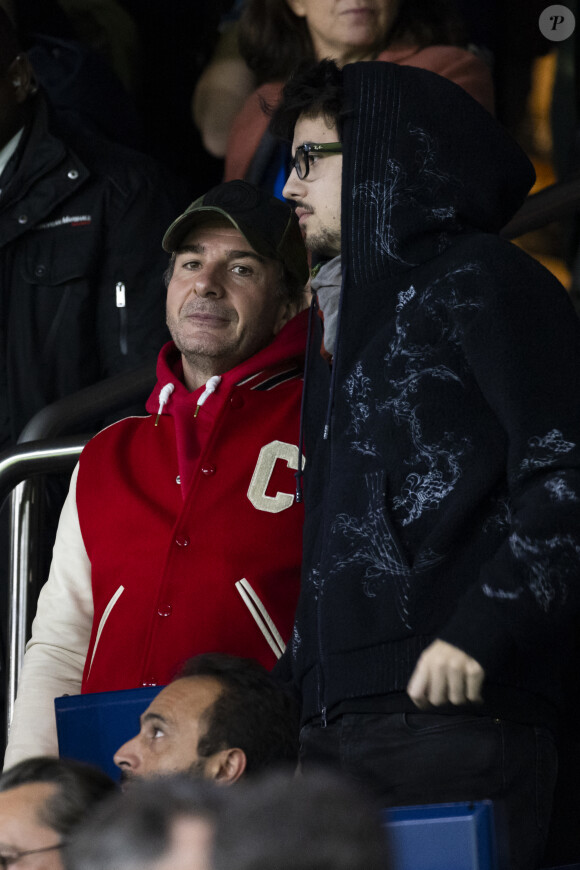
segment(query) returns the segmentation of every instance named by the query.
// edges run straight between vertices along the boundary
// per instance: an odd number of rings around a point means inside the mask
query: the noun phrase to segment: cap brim
[[[183,214],[174,221],[170,226],[163,237],[162,244],[163,249],[169,253],[173,253],[178,250],[184,239],[192,229],[206,222],[209,216],[213,215],[218,215],[224,218],[247,239],[246,236],[238,224],[227,212],[220,208],[215,206],[201,206],[190,212]]]

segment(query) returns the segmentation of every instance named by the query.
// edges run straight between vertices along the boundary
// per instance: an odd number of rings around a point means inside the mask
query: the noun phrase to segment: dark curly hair
[[[200,757],[208,757],[225,748],[240,747],[246,755],[246,777],[277,764],[296,765],[298,758],[299,711],[297,703],[277,680],[256,661],[220,653],[208,653],[196,656],[186,662],[176,678],[199,677],[213,677],[223,688],[215,702],[203,713],[205,732],[199,739],[197,750]]]
[[[318,62],[304,63],[297,67],[284,86],[281,101],[277,108],[271,111],[270,131],[274,136],[287,141],[292,141],[295,125],[301,115],[311,118],[323,115],[329,127],[336,126],[341,140],[344,119],[348,113],[348,108],[344,104],[343,72],[332,59]]]

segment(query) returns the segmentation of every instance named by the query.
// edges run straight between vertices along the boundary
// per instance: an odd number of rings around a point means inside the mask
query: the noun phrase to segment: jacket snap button
[[[143,679],[142,685],[143,687],[150,686],[156,686],[157,682],[154,678],[150,677],[144,680]]]
[[[36,277],[43,277],[46,273],[47,270],[45,265],[41,265],[37,266],[34,273]]]
[[[159,607],[158,611],[158,615],[161,617],[166,617],[170,615],[172,611],[172,606],[170,605],[167,605]]]
[[[230,398],[230,404],[232,408],[237,409],[241,408],[244,404],[244,399],[236,393]]]
[[[182,484],[181,483],[180,475],[177,475],[176,479],[176,483],[178,484]]]
[[[176,536],[175,543],[180,547],[186,547],[189,545],[190,541],[189,537],[180,534]]]
[[[212,475],[215,473],[216,469],[214,465],[210,464],[205,464],[207,465],[202,466],[201,470],[204,475]]]
[[[68,178],[72,180],[76,180],[79,176],[79,172],[75,169],[71,169],[67,174]]]
[[[28,221],[28,216],[24,214],[23,214],[18,217],[18,223],[21,224],[26,224]]]

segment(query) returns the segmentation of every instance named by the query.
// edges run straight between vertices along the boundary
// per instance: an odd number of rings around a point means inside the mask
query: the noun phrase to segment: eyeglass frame
[[[342,142],[318,143],[306,142],[297,147],[292,160],[292,166],[300,180],[304,180],[308,177],[310,169],[310,163],[307,156],[312,152],[321,157],[342,153]],[[303,154],[306,170],[302,175],[302,169],[300,163],[300,159]]]
[[[3,870],[7,870],[8,867],[22,859],[24,857],[33,854],[60,849],[64,846],[64,842],[59,843],[54,845],[31,850],[15,851],[15,854],[8,856],[0,854],[0,867]]]

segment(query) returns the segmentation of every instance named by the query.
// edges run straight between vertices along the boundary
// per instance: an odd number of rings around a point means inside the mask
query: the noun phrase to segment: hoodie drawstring
[[[205,402],[208,397],[215,392],[222,379],[221,376],[216,375],[209,378],[205,386],[205,389],[198,399],[194,417],[197,417],[200,408]]]
[[[163,408],[167,403],[169,399],[175,388],[174,384],[170,382],[164,386],[161,390],[159,394],[159,407],[156,419],[154,425],[157,427],[160,416],[162,413]]]

